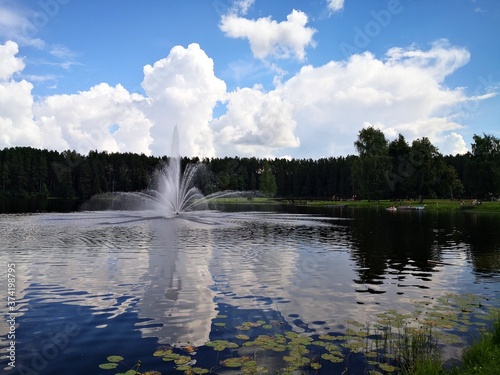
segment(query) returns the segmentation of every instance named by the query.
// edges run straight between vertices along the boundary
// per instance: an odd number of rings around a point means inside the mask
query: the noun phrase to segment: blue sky
[[[445,154],[468,151],[473,134],[487,133],[499,136],[500,99],[500,3],[496,0],[322,0],[315,1],[213,0],[134,1],[130,0],[85,1],[71,0],[0,0],[0,147],[27,146],[61,150],[72,149],[85,153],[92,149],[160,155],[168,154],[174,126],[180,127],[182,153],[187,155],[315,158],[354,154],[353,143],[362,127],[373,126],[381,129],[392,140],[401,132],[409,141],[426,136]]]

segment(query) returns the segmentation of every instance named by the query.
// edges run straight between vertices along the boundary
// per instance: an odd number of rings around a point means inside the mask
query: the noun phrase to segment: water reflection
[[[19,274],[17,286],[19,337],[19,350],[27,356],[26,363],[32,363],[28,352],[42,353],[46,340],[65,328],[56,321],[77,324],[81,333],[73,340],[72,349],[88,356],[113,353],[118,341],[131,340],[138,332],[143,340],[152,339],[156,343],[189,342],[199,346],[215,335],[212,325],[218,314],[231,313],[228,323],[235,326],[259,313],[268,321],[280,316],[297,332],[320,333],[341,329],[346,318],[369,323],[376,313],[391,308],[409,312],[415,299],[432,299],[447,292],[499,295],[499,269],[500,237],[497,231],[499,218],[486,216],[450,215],[410,212],[394,215],[385,211],[358,211],[341,213],[322,211],[315,214],[256,212],[208,212],[171,219],[148,217],[144,213],[121,212],[21,215],[0,215],[0,230],[3,250],[0,254],[1,263],[16,262]],[[137,348],[134,344],[135,352],[150,356],[150,347]],[[99,346],[88,348],[87,342],[99,342]],[[0,330],[7,332],[6,322],[2,320]],[[2,284],[2,299],[7,288]]]

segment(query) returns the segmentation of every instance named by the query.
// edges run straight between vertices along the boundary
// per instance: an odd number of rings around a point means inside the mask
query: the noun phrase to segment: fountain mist
[[[103,194],[94,197],[82,208],[87,209],[149,209],[162,216],[171,217],[184,212],[206,208],[209,200],[219,197],[234,195],[241,195],[241,192],[227,191],[219,192],[204,196],[195,185],[195,181],[204,166],[203,164],[188,164],[182,174],[181,171],[181,159],[179,149],[179,137],[177,128],[175,126],[172,143],[172,155],[166,164],[155,172],[152,179],[152,186],[148,189],[141,192],[122,192]]]

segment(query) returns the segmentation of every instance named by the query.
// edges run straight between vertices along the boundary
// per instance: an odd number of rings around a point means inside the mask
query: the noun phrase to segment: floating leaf
[[[279,334],[277,334],[273,337],[275,337],[275,342],[279,344],[284,344],[286,343],[286,339],[283,335]]]
[[[273,326],[269,324],[266,324],[261,327],[264,329],[272,329],[273,327]]]
[[[165,361],[173,361],[181,356],[177,353],[171,353],[162,357],[162,360]]]
[[[242,365],[242,367],[256,367],[257,363],[255,360],[249,360],[245,362]]]
[[[239,330],[250,330],[251,328],[250,326],[244,325],[241,325],[234,327]]]
[[[394,372],[397,368],[394,366],[384,363],[379,363],[379,367],[384,371],[389,372]]]
[[[292,338],[292,343],[297,344],[307,345],[314,341],[313,340],[311,337],[307,336],[296,336],[298,337]]]
[[[222,340],[215,340],[207,343],[206,342],[206,346],[213,347],[214,350],[218,351],[222,351],[227,348],[238,348],[238,344],[229,342],[230,341]]]
[[[248,340],[249,338],[249,336],[242,334],[237,334],[235,337],[238,339],[244,340]]]
[[[287,348],[283,345],[276,345],[271,348],[271,350],[272,350],[276,352],[284,352],[286,349]]]
[[[364,327],[364,324],[360,323],[360,322],[353,320],[345,320],[345,323],[352,325],[356,327]]]
[[[190,362],[191,361],[191,357],[187,356],[179,356],[178,358],[173,361],[178,365],[184,365]]]
[[[241,369],[241,373],[244,375],[268,374],[268,370],[267,368],[262,366],[258,366],[254,367],[255,366],[250,366],[244,367],[244,365]]]
[[[114,355],[112,356],[108,356],[107,359],[109,362],[113,362],[117,363],[124,360],[125,359],[121,356]]]
[[[226,323],[222,322],[217,322],[213,324],[216,326],[223,327],[227,324]]]
[[[317,370],[321,369],[322,365],[320,363],[314,362],[310,364],[311,368],[315,370]]]
[[[314,341],[310,344],[318,346],[325,347],[327,343],[323,341]]]
[[[180,365],[182,366],[178,366],[177,365],[176,370],[181,371],[188,371],[192,370],[191,366],[189,365]]]
[[[107,370],[110,369],[114,369],[119,365],[116,363],[103,363],[105,364],[101,364],[100,363],[99,368]]]
[[[166,356],[172,353],[172,350],[170,349],[157,349],[153,354],[153,356],[162,357]]]
[[[218,318],[222,319],[227,318],[227,315],[219,314],[215,317]]]
[[[221,362],[222,365],[226,367],[237,368],[235,367],[240,367],[244,364],[243,363],[250,360],[250,357],[239,357],[237,358],[228,358],[222,361]]]
[[[190,370],[195,374],[200,375],[204,374],[209,373],[209,370],[204,368],[198,367],[194,367]]]
[[[334,363],[339,363],[343,361],[343,358],[336,356],[330,353],[325,353],[320,356],[325,360],[326,360],[330,361]]]

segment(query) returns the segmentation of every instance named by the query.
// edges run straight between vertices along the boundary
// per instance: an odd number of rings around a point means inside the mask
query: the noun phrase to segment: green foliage
[[[346,319],[344,332],[335,334],[328,333],[310,336],[291,331],[275,321],[258,320],[244,322],[235,327],[238,333],[234,334],[231,329],[225,337],[233,335],[238,344],[232,340],[213,340],[206,343],[205,347],[213,349],[213,369],[223,367],[233,369],[242,374],[264,374],[269,372],[265,358],[272,358],[275,365],[281,363],[282,367],[276,370],[278,374],[313,373],[328,366],[340,366],[349,374],[350,356],[356,352],[363,357],[366,365],[365,372],[371,374],[431,374],[439,375],[448,373],[443,369],[442,348],[447,345],[466,345],[455,332],[464,332],[464,336],[470,335],[471,330],[481,326],[481,322],[494,318],[493,329],[466,351],[463,369],[456,375],[477,373],[484,374],[488,372],[468,372],[468,369],[497,369],[495,360],[500,353],[498,342],[500,335],[500,315],[488,315],[488,308],[482,304],[483,298],[477,296],[447,294],[434,300],[416,301],[412,312],[403,314],[395,310],[388,310],[377,315],[373,322],[369,324]],[[152,355],[162,359],[157,369],[170,374],[174,369],[187,375],[210,373],[209,369],[193,366],[196,361],[196,348],[187,345],[174,347],[170,346],[159,347]],[[100,369],[116,369],[118,365],[126,367],[122,357],[110,356],[107,363],[100,365]],[[158,374],[158,371],[138,372],[142,363],[138,362],[124,374]],[[216,319],[226,319],[225,315],[219,315]],[[265,331],[265,326],[271,326],[273,330]]]
[[[359,154],[359,158],[354,161],[353,168],[353,178],[360,195],[365,198],[372,199],[380,199],[386,196],[389,188],[385,176],[391,168],[391,159],[389,155],[388,143],[382,131],[370,127],[361,130],[358,135],[358,139],[354,144]]]
[[[267,196],[272,198],[276,195],[277,191],[277,187],[276,180],[269,163],[266,159],[263,164],[262,172],[259,179],[259,190]]]
[[[492,135],[474,136],[471,153],[464,155],[442,156],[427,138],[416,139],[410,146],[402,135],[389,143],[381,131],[370,127],[361,130],[355,143],[359,156],[341,156],[317,159],[277,159],[271,160],[231,157],[205,159],[201,161],[206,167],[206,173],[197,177],[196,186],[205,194],[223,190],[261,190],[271,197],[314,199],[350,198],[355,194],[367,199],[402,198],[466,196],[481,199],[500,197],[500,140]],[[70,150],[62,152],[35,149],[30,147],[15,147],[0,150],[0,197],[44,198],[53,197],[87,199],[96,194],[117,191],[138,191],[147,189],[151,174],[168,159],[130,153],[114,153],[91,151],[86,156]],[[199,158],[182,158],[182,169],[188,164],[200,162]]]

